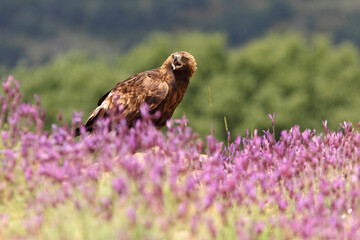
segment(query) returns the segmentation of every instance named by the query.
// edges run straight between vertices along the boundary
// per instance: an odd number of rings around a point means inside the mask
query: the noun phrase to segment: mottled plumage
[[[160,110],[161,116],[153,121],[156,127],[161,128],[165,125],[167,120],[171,118],[176,108],[182,99],[188,86],[190,78],[193,76],[197,68],[194,57],[190,54],[184,51],[180,51],[172,54],[168,57],[161,67],[136,74],[123,81],[117,83],[115,87],[98,100],[98,106],[90,115],[85,125],[87,131],[91,133],[94,129],[96,121],[100,118],[105,117],[111,112],[116,112],[120,105],[122,109],[122,115],[127,121],[130,127],[141,117],[140,112],[140,106],[144,103],[148,104],[150,113],[154,113]],[[77,135],[80,133],[77,128]]]

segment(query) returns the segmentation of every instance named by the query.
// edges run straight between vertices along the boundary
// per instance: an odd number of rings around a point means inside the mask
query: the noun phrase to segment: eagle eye
[[[189,59],[186,57],[182,56],[181,59],[183,63],[184,61],[184,63],[188,62]]]

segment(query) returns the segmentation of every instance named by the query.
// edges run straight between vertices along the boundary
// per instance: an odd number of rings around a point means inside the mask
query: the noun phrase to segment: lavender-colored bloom
[[[271,120],[272,122],[272,126],[276,125],[275,124],[275,112],[272,114],[274,115],[268,114],[268,116]]]
[[[285,200],[280,196],[277,197],[277,202],[279,210],[282,212],[286,210],[288,206],[288,204],[286,200]]]
[[[43,237],[44,227],[55,228],[49,217],[69,208],[74,218],[81,216],[84,226],[89,222],[113,225],[120,229],[128,229],[126,237],[150,238],[160,230],[165,236],[171,237],[179,228],[195,239],[207,236],[214,238],[221,236],[223,229],[233,232],[237,239],[276,238],[279,231],[282,238],[321,239],[359,239],[360,162],[360,133],[348,122],[341,123],[339,131],[331,131],[327,126],[327,121],[323,122],[324,132],[319,134],[314,130],[300,131],[300,126],[295,126],[288,131],[284,129],[276,141],[270,130],[249,132],[243,137],[239,136],[225,145],[212,136],[208,137],[205,142],[187,126],[187,118],[167,121],[167,132],[160,132],[150,123],[153,116],[146,111],[146,106],[142,107],[145,119],[136,123],[134,127],[128,128],[124,121],[117,122],[106,119],[98,122],[98,131],[92,135],[84,134],[76,140],[70,127],[53,124],[50,133],[42,129],[44,112],[37,97],[35,105],[20,102],[19,83],[12,76],[3,83],[4,95],[0,97],[1,108],[0,191],[4,212],[0,217],[0,236],[13,219],[12,205],[22,208],[23,214],[19,214],[25,224],[21,231],[29,235],[24,238]],[[73,126],[81,121],[81,114],[74,114]],[[56,224],[66,224],[67,220],[57,219]],[[274,127],[275,114],[269,116]],[[86,228],[90,233],[92,228]]]
[[[186,214],[187,216],[188,206],[188,202],[185,201],[179,204],[181,205],[178,206],[177,213],[177,217],[180,218],[185,218]]]
[[[130,224],[130,226],[132,226],[136,225],[137,220],[136,213],[136,208],[132,207],[134,206],[129,206],[126,211],[127,217]]]
[[[123,178],[121,177],[119,177],[114,180],[113,181],[112,185],[115,192],[120,196],[121,196],[127,193],[127,186]]]
[[[208,229],[209,229],[210,234],[212,238],[216,238],[217,234],[217,231],[214,224],[213,220],[210,218],[209,217],[206,221]]]

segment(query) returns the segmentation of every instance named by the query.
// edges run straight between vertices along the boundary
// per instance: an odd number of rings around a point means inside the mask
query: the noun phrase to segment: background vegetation
[[[133,74],[159,66],[172,51],[187,50],[196,57],[199,68],[182,103],[175,113],[175,117],[180,117],[185,113],[190,120],[189,124],[203,136],[210,133],[210,126],[214,127],[216,135],[224,139],[226,135],[224,116],[233,135],[243,133],[248,129],[267,129],[271,123],[266,114],[276,112],[277,132],[298,123],[303,128],[320,128],[322,120],[328,120],[330,128],[337,128],[339,123],[345,120],[358,121],[359,54],[356,47],[360,44],[360,31],[357,25],[360,14],[360,3],[352,0],[322,0],[314,1],[291,0],[257,1],[181,0],[166,1],[144,0],[130,1],[36,0],[30,2],[21,0],[5,0],[0,2],[0,77],[6,77],[11,73],[22,82],[22,91],[27,101],[32,101],[34,93],[39,95],[47,113],[46,126],[50,128],[61,110],[65,122],[69,122],[73,112],[83,110],[85,119],[94,107],[99,97],[115,85],[117,81],[123,80]],[[210,107],[209,88],[211,92],[212,107]]]
[[[65,120],[70,121],[73,111],[84,111],[84,120],[95,106],[98,98],[109,89],[113,87],[117,81],[123,80],[132,74],[160,66],[169,53],[181,49],[191,52],[196,58],[199,68],[182,102],[176,111],[175,117],[180,118],[184,113],[189,119],[189,125],[203,136],[210,133],[211,124],[213,124],[216,136],[224,139],[226,135],[224,116],[232,134],[244,134],[247,129],[268,129],[272,124],[266,114],[276,112],[276,122],[277,132],[297,124],[304,128],[322,128],[321,121],[328,120],[329,128],[337,128],[343,120],[358,122],[360,113],[358,89],[360,84],[359,54],[355,46],[346,43],[335,46],[327,36],[314,36],[309,39],[295,33],[281,34],[271,34],[253,41],[241,47],[228,48],[226,44],[226,36],[221,34],[183,33],[175,34],[156,33],[123,55],[107,60],[93,57],[87,52],[73,52],[59,56],[39,67],[16,66],[11,72],[17,79],[21,79],[25,100],[32,101],[34,93],[38,93],[47,113],[47,126],[56,121],[61,108]],[[212,108],[209,104],[209,87],[211,91]]]
[[[112,55],[122,53],[140,42],[153,31],[176,32],[180,30],[185,31],[219,32],[226,33],[228,37],[228,45],[235,46],[247,42],[255,37],[263,36],[267,31],[297,31],[307,34],[316,32],[325,33],[333,35],[337,42],[344,40],[350,40],[359,46],[360,42],[360,31],[358,27],[358,21],[360,13],[360,2],[355,0],[320,0],[314,1],[292,0],[190,0],[172,0],[171,2],[163,0],[126,0],[122,1],[112,0],[1,0],[0,5],[0,31],[1,35],[0,46],[1,64],[14,66],[18,60],[24,60],[31,64],[39,64],[47,61],[57,53],[61,53],[70,49],[82,49],[104,55]]]

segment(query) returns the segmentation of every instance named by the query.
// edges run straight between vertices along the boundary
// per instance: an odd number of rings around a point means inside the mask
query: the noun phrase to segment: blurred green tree
[[[360,100],[357,93],[360,86],[359,80],[360,76],[358,50],[350,44],[343,44],[335,47],[328,38],[323,36],[314,36],[309,40],[297,34],[277,35],[271,34],[263,38],[252,42],[241,48],[235,49],[229,53],[229,68],[225,87],[222,76],[211,82],[213,88],[219,90],[214,92],[214,110],[217,120],[226,115],[231,129],[236,133],[244,132],[244,129],[249,128],[267,129],[270,125],[270,120],[265,116],[269,113],[276,112],[276,125],[277,131],[291,127],[295,124],[299,124],[303,128],[309,128],[322,129],[321,121],[328,120],[330,128],[337,128],[339,123],[346,120],[358,122],[360,113],[357,105]]]
[[[100,97],[104,92],[104,90],[112,87],[111,82],[122,80],[121,75],[117,69],[103,59],[95,59],[88,54],[83,52],[71,52],[64,55],[56,57],[42,67],[27,67],[20,65],[15,68],[14,72],[14,76],[22,82],[21,90],[26,101],[32,101],[34,94],[38,94],[45,109],[47,114],[46,122],[48,127],[53,123],[57,121],[57,117],[61,110],[65,120],[69,121],[72,117],[73,111],[77,111],[84,110],[87,115],[96,104],[96,99]]]

